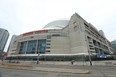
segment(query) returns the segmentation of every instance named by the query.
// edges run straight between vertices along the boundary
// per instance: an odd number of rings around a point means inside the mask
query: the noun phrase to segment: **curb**
[[[3,65],[0,65],[1,68],[7,68],[11,69],[24,70],[36,71],[49,72],[61,73],[65,73],[76,74],[88,74],[91,72],[88,70],[82,70],[78,69],[80,70],[76,69],[68,69],[64,68],[66,69],[59,68],[55,68],[41,67],[36,67],[24,65],[21,65],[17,64],[19,65],[15,64],[7,64]]]
[[[72,69],[68,69],[64,68],[66,69],[58,68],[50,68],[40,67],[36,67],[32,70],[36,71],[40,71],[51,72],[64,73],[77,74],[89,74],[91,72],[88,70],[82,70]]]

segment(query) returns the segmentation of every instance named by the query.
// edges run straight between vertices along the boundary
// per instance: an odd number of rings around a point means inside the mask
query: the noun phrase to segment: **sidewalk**
[[[92,61],[92,65],[95,66],[108,66],[106,65],[111,66],[116,66],[116,60],[102,60],[100,61]],[[49,65],[72,65],[71,62],[72,61],[40,61],[39,60],[40,64],[44,65],[48,64]],[[74,65],[81,66],[90,66],[90,62],[88,61],[76,61],[72,64]],[[30,65],[37,64],[37,61],[21,61],[18,63],[25,65]],[[8,63],[10,62],[6,60],[5,62],[4,60],[4,63]],[[15,61],[15,63],[16,63],[16,62]]]
[[[92,65],[95,66],[108,66],[106,65],[111,66],[116,66],[116,60],[105,60],[103,61],[92,61]],[[53,61],[54,62],[50,61],[40,61],[40,64],[48,64],[53,65],[51,64],[56,65],[72,65],[70,61],[66,61],[62,62],[63,61],[55,61],[57,62]],[[84,66],[82,65],[86,66],[90,66],[90,62],[88,61],[84,62],[86,61],[76,61],[72,64],[75,65],[79,66],[77,65],[81,66],[79,65]],[[35,61],[35,63],[36,63],[36,62]]]
[[[63,66],[90,66],[90,65],[89,61],[84,62],[82,61],[77,61],[73,63],[75,64],[72,65],[70,61],[40,61],[40,64],[39,65],[35,64],[38,62],[34,61],[30,62],[32,61],[20,61],[20,63],[16,64],[18,63],[9,63],[5,61],[4,64],[6,65],[0,65],[0,67],[7,68],[15,69],[26,70],[38,71],[51,72],[65,73],[69,73],[82,74],[86,74],[90,73],[89,70],[86,70],[82,68],[83,69],[78,69],[70,68],[72,69],[66,68],[62,68]],[[116,66],[116,60],[107,60],[105,61],[92,61],[93,66]],[[51,65],[56,65],[57,66],[58,64],[58,67],[47,67],[49,66],[53,66]],[[60,69],[59,67],[60,65]]]
[[[13,64],[10,63],[9,65],[8,63],[6,64],[0,65],[0,67],[5,68],[15,69],[26,70],[37,71],[50,72],[64,73],[68,73],[77,74],[89,74],[90,73],[89,70],[79,69],[74,69],[60,68],[50,68],[46,67],[34,66],[29,65],[15,64],[11,63]]]

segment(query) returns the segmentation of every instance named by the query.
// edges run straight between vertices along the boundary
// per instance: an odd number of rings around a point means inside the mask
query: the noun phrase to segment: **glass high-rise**
[[[9,32],[7,30],[0,28],[0,56],[4,50],[5,46],[9,36]]]

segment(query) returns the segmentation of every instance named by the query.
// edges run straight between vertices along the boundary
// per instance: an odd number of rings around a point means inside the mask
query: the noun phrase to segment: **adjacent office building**
[[[70,20],[59,20],[48,23],[42,30],[38,30],[24,33],[20,35],[19,35],[13,39],[11,44],[9,45],[11,46],[8,51],[8,57],[21,58],[25,58],[36,59],[38,55],[40,58],[56,60],[65,60],[78,59],[78,56],[81,55],[87,55],[106,54],[110,54],[112,53],[111,49],[112,50],[111,44],[106,38],[103,31],[102,30],[98,31],[94,26],[86,21],[80,16],[76,13],[71,16]]]
[[[113,49],[113,53],[116,54],[116,40],[115,40],[111,42]]]
[[[7,41],[9,36],[9,32],[7,30],[0,28],[0,56],[1,56],[3,52]]]
[[[18,35],[13,35],[10,42],[7,52],[7,54],[9,54],[16,53],[12,51],[13,52],[8,52],[11,51],[11,49],[13,50],[12,46],[13,48],[14,45],[13,44],[17,36]]]

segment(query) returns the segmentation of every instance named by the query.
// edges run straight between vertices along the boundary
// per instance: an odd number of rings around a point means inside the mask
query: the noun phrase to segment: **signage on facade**
[[[45,33],[49,32],[47,31],[49,30],[39,30],[35,31],[29,32],[22,34],[24,36],[34,34]]]

